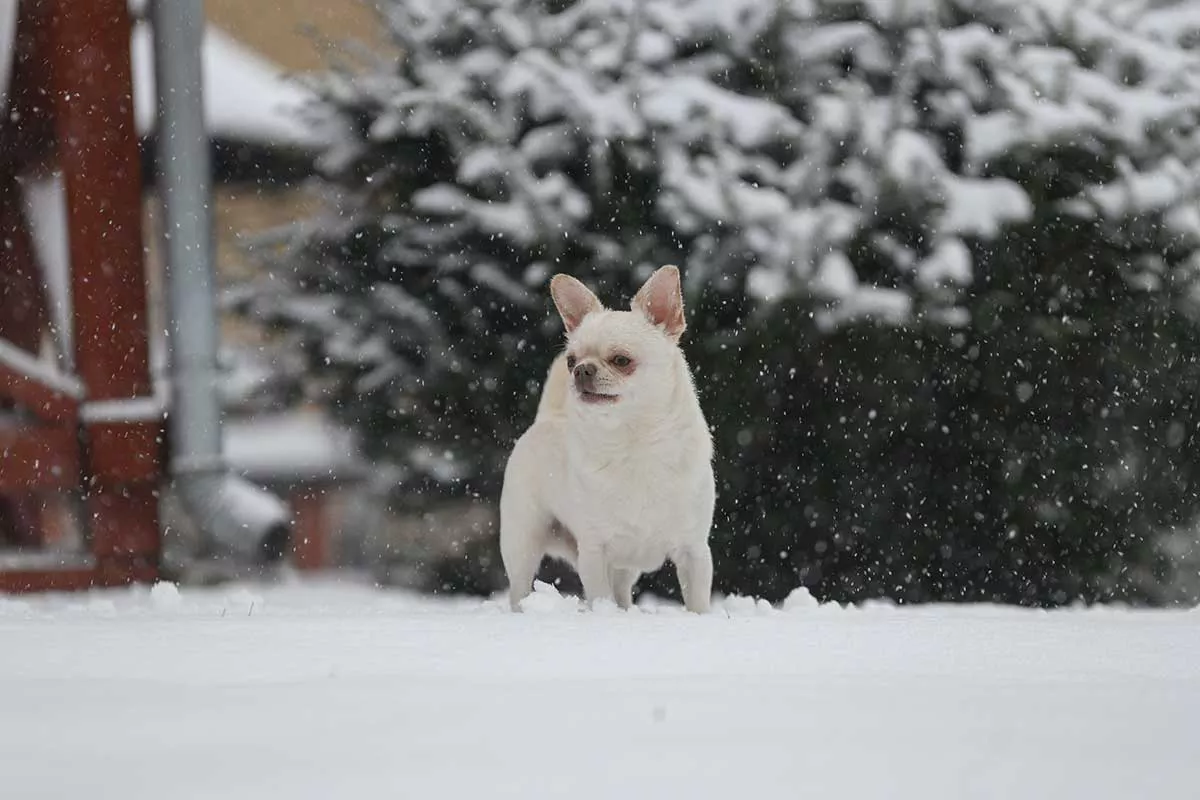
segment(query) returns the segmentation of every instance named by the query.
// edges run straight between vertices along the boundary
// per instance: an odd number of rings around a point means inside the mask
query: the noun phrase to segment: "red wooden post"
[[[329,551],[327,513],[321,490],[316,487],[303,487],[293,493],[289,499],[293,514],[292,552],[292,563],[298,570],[314,570],[329,567]]]
[[[157,494],[162,465],[163,411],[154,404],[148,355],[147,304],[142,231],[142,183],[131,87],[130,39],[131,25],[127,0],[43,0],[49,14],[50,95],[55,121],[58,162],[65,176],[75,330],[75,361],[87,401],[82,409],[86,507],[96,565],[96,583],[111,584],[155,577],[160,548]]]

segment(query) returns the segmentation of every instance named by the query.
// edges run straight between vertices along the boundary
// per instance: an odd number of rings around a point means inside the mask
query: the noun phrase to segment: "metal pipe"
[[[218,322],[215,290],[209,142],[203,119],[202,43],[205,5],[198,0],[154,0],[151,11],[154,47],[155,83],[158,107],[156,134],[156,180],[163,221],[172,404],[168,416],[173,484],[187,512],[199,525],[207,540],[220,550],[260,563],[281,559],[290,538],[288,509],[277,497],[231,473],[223,459],[218,378]]]

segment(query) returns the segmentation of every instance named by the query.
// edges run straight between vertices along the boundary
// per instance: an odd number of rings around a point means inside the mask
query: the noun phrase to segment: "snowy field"
[[[71,798],[268,800],[302,798],[659,798],[1009,798],[1194,798],[1200,795],[1200,612],[1068,611],[1050,613],[986,607],[869,608],[854,610],[796,602],[777,610],[742,599],[724,600],[713,616],[699,619],[670,606],[579,614],[574,602],[545,592],[533,596],[528,614],[512,615],[494,603],[432,601],[360,586],[325,582],[176,591],[171,585],[78,596],[0,599],[0,795],[8,800]]]

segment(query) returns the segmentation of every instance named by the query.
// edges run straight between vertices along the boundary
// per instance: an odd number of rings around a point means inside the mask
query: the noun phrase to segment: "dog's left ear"
[[[679,269],[672,265],[666,265],[655,271],[633,298],[631,308],[641,311],[651,323],[664,329],[668,336],[677,342],[686,329]]]

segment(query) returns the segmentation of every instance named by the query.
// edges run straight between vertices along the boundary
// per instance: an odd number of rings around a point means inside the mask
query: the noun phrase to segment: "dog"
[[[710,610],[713,568],[709,537],[715,505],[712,438],[695,389],[692,375],[679,344],[686,327],[679,270],[669,265],[656,270],[635,295],[628,311],[610,310],[579,280],[561,273],[552,278],[549,290],[566,331],[566,348],[551,364],[533,423],[516,441],[505,468],[500,505],[500,545],[512,609],[519,612],[545,555],[566,561],[579,575],[587,608],[606,600],[625,610],[632,606],[633,587],[641,574],[658,569],[669,559],[676,567],[684,604],[689,612],[704,613]]]

